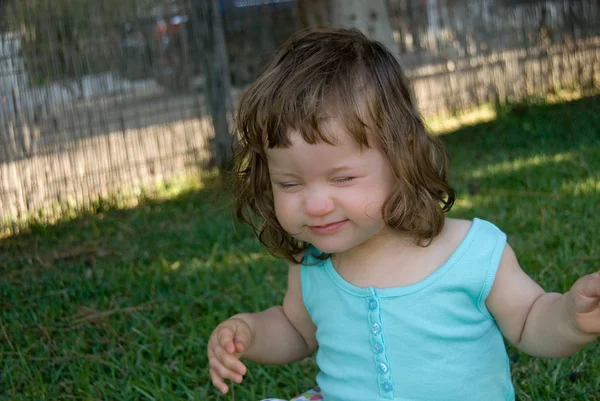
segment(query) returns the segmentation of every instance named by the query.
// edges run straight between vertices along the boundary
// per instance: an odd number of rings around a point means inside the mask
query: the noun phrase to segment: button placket
[[[389,363],[386,356],[385,343],[383,334],[384,328],[382,320],[380,307],[382,301],[379,299],[375,289],[371,288],[371,295],[367,300],[367,306],[371,344],[371,352],[373,353],[375,369],[377,376],[377,384],[379,388],[380,396],[387,399],[393,399],[394,393],[394,389],[391,377]]]

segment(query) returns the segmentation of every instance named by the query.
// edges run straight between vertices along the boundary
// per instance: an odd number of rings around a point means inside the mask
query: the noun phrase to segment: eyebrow
[[[354,166],[342,165],[343,166],[335,167],[328,171],[329,174],[337,173],[337,172],[345,170],[349,170],[358,168],[358,166]]]
[[[336,167],[335,167],[327,171],[326,170],[326,174],[330,174],[329,175],[337,173],[341,171],[347,170],[351,170],[359,168],[361,166],[355,166],[344,165]],[[270,172],[271,175],[284,176],[297,176],[297,174],[291,172],[287,172],[279,171],[275,168],[274,170]]]

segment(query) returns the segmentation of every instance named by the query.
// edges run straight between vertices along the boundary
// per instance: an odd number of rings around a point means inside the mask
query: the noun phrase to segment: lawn
[[[286,279],[286,266],[264,252],[247,228],[233,223],[227,195],[210,182],[185,185],[170,185],[157,194],[142,199],[134,208],[120,208],[109,202],[99,203],[92,211],[52,225],[35,224],[19,235],[0,240],[0,400],[259,400],[266,396],[287,398],[313,386],[316,368],[312,359],[282,367],[250,365],[244,384],[234,386],[234,393],[220,397],[210,384],[204,347],[216,323],[236,312],[259,310],[281,302]],[[452,182],[460,196],[451,216],[464,218],[481,217],[492,221],[506,231],[524,269],[548,290],[566,291],[577,277],[600,268],[600,96],[561,104],[506,108],[497,119],[442,135],[453,159]],[[518,400],[600,400],[600,342],[595,342],[573,357],[556,360],[535,359],[509,348]]]

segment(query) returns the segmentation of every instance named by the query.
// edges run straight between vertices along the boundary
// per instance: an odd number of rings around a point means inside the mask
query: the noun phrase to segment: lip
[[[328,234],[332,234],[338,231],[348,220],[344,220],[336,222],[325,225],[317,226],[308,226],[309,228],[313,233],[323,235]]]

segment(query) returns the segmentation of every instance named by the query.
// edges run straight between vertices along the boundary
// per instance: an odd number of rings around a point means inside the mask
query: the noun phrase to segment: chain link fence
[[[202,31],[209,23],[205,12],[206,0],[147,1],[141,0],[104,1],[87,0],[40,0],[9,3],[6,9],[9,30],[5,30],[0,38],[0,220],[14,222],[43,210],[44,218],[59,216],[65,207],[81,206],[119,191],[154,185],[189,172],[195,172],[214,164],[215,135],[206,92],[206,52]],[[216,1],[224,32],[230,63],[233,96],[257,74],[275,48],[300,27],[293,1],[241,3],[237,1]],[[9,231],[18,229],[16,224],[5,224]]]
[[[9,232],[18,229],[14,222],[44,210],[44,216],[60,215],[63,206],[79,206],[120,191],[147,186],[190,172],[197,172],[215,163],[215,131],[207,96],[207,69],[214,54],[204,32],[212,26],[214,15],[220,18],[227,51],[232,89],[228,110],[230,118],[237,93],[258,75],[268,59],[279,45],[301,26],[296,0],[56,0],[4,0],[0,37],[0,219]],[[395,40],[421,110],[425,114],[454,111],[488,102],[500,103],[567,89],[593,91],[600,88],[600,6],[597,0],[388,0],[388,9]],[[207,3],[216,5],[215,15],[205,13]]]
[[[388,0],[390,18],[396,41],[400,48],[401,62],[407,69],[421,111],[425,114],[455,111],[489,102],[496,103],[521,100],[527,97],[540,96],[566,89],[592,93],[600,87],[600,3],[596,0],[430,0],[424,1]]]

